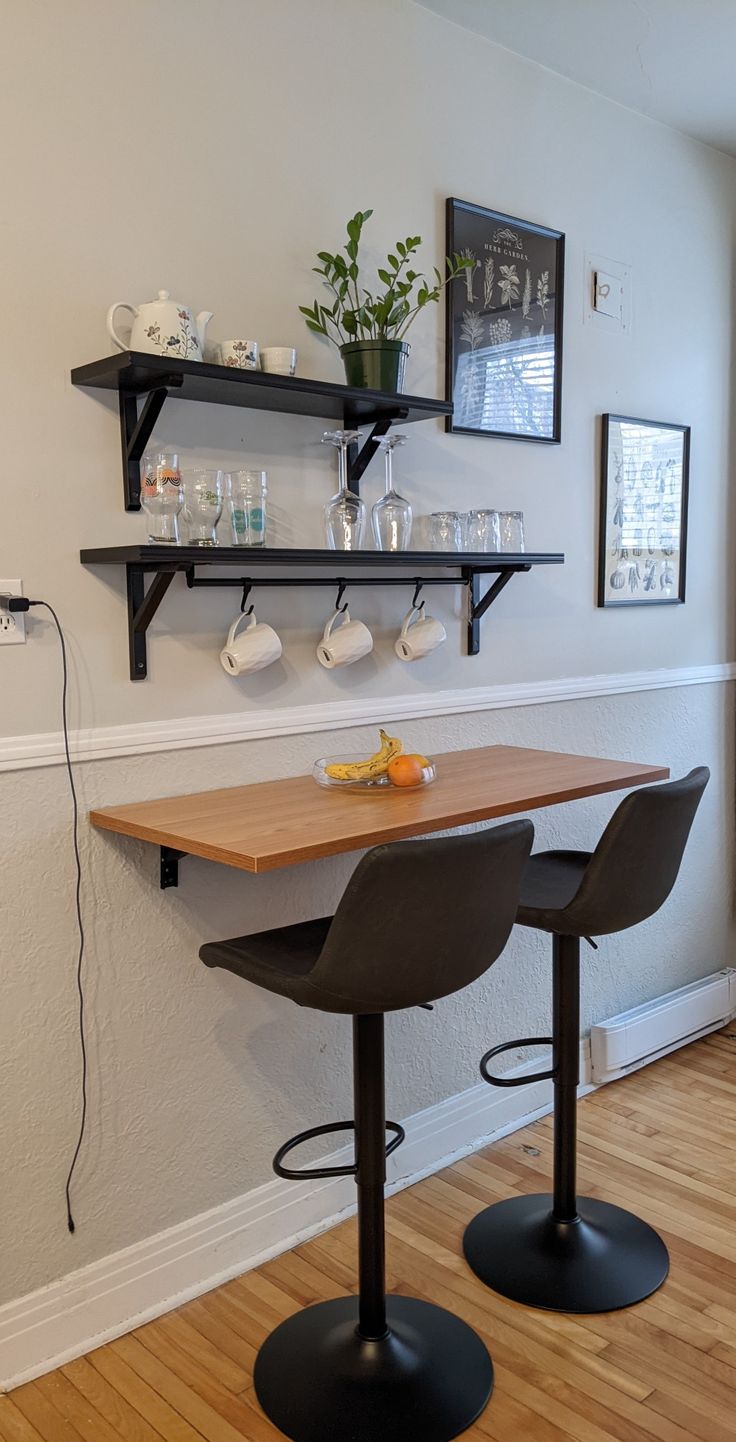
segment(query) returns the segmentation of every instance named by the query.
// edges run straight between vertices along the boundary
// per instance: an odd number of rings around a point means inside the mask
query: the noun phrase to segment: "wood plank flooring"
[[[403,1192],[388,1202],[389,1288],[447,1305],[477,1329],[493,1354],[497,1384],[487,1411],[464,1436],[467,1442],[732,1442],[736,1435],[736,1027],[732,1026],[586,1098],[580,1109],[580,1166],[583,1191],[631,1207],[660,1230],[672,1254],[672,1272],[662,1291],[634,1308],[614,1314],[577,1318],[535,1312],[493,1296],[470,1274],[460,1254],[463,1228],[485,1203],[521,1192],[547,1190],[551,1166],[551,1120],[547,1118]],[[0,1442],[217,1442],[277,1442],[282,1435],[261,1414],[252,1387],[252,1367],[259,1344],[280,1320],[309,1303],[355,1289],[355,1223],[351,1221],[145,1327],[0,1398]]]

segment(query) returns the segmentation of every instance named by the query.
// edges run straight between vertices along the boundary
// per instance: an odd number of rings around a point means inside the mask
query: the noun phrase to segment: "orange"
[[[393,785],[400,787],[413,787],[421,784],[423,779],[423,768],[426,763],[425,758],[412,754],[403,754],[394,758],[388,765],[388,776]]]

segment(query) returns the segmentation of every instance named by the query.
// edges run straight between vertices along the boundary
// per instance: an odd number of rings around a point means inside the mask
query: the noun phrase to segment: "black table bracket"
[[[160,886],[162,890],[178,886],[179,874],[179,862],[187,853],[172,847],[164,845],[160,847]]]

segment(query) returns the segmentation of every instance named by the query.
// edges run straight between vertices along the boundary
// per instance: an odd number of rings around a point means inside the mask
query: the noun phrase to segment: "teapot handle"
[[[115,314],[118,309],[124,309],[130,312],[134,319],[138,316],[138,311],[136,307],[124,302],[119,302],[113,304],[108,310],[106,323],[108,333],[117,347],[124,351],[129,349],[129,344],[121,339],[116,332],[114,328],[114,318]]]

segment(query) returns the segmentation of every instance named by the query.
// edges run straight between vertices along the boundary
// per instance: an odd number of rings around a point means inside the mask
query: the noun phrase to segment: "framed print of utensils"
[[[599,545],[598,606],[603,607],[684,603],[685,597],[686,551],[690,442],[690,427],[609,414],[602,416],[602,458]]]
[[[561,388],[564,261],[564,235],[558,231],[524,221],[450,197],[447,201],[447,252],[474,261],[446,287],[446,398],[454,403],[454,414],[445,421],[447,431],[555,443],[561,440]]]

